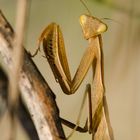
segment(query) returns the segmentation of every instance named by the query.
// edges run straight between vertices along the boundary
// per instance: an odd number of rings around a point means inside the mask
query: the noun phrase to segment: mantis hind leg
[[[80,119],[82,115],[83,110],[85,103],[87,95],[88,93],[88,96],[92,95],[91,94],[91,85],[89,84],[87,84],[85,92],[83,98],[80,109],[77,119],[76,123],[75,124],[69,121],[62,118],[61,117],[61,122],[68,127],[73,129],[71,133],[68,135],[67,139],[68,139],[72,136],[75,131],[80,131],[78,132],[84,133],[88,131],[88,118],[87,120],[84,127],[80,127],[79,125]],[[89,101],[89,112],[91,112],[92,109],[90,104],[92,103]],[[90,114],[89,117],[89,121],[93,120],[92,119],[92,115],[93,114],[89,113]],[[89,99],[90,101],[91,98],[89,96]]]

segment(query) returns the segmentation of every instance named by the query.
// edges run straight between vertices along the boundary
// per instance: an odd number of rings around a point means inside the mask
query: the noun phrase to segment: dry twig
[[[11,134],[10,139],[13,140],[15,139],[16,128],[15,121],[15,116],[17,111],[19,99],[19,94],[18,85],[19,77],[23,62],[23,45],[22,45],[23,43],[25,27],[27,11],[27,0],[18,0],[17,3],[17,10],[16,15],[17,13],[16,22],[16,28],[15,39],[13,43],[15,44],[13,44],[15,47],[13,49],[12,55],[13,69],[10,69],[10,71],[8,75],[9,77],[9,86],[8,103],[8,107],[10,111],[11,121]],[[14,126],[14,130],[13,132],[13,128]]]
[[[25,104],[28,109],[33,121],[40,139],[41,140],[52,140],[65,139],[65,136],[62,128],[61,123],[59,116],[59,111],[56,104],[55,100],[55,96],[52,92],[42,76],[41,75],[37,68],[34,64],[26,50],[24,50],[24,60],[22,70],[20,73],[20,78],[18,84],[21,92],[21,96]],[[0,14],[0,53],[2,57],[4,62],[7,66],[9,69],[13,69],[13,62],[12,55],[13,47],[14,33],[11,27],[4,17],[1,11]]]
[[[16,116],[18,119],[20,123],[28,135],[29,139],[32,140],[39,140],[37,133],[34,126],[33,121],[32,121],[28,111],[25,107],[25,106],[22,101],[20,97],[19,99],[19,103],[17,107],[17,112]],[[8,105],[7,101],[8,95],[8,78],[6,74],[0,66],[0,126],[2,122],[2,120],[7,110]],[[4,137],[5,139],[5,137],[0,135],[0,139]],[[8,123],[6,122],[5,122],[6,124]],[[2,132],[1,133],[2,135]]]

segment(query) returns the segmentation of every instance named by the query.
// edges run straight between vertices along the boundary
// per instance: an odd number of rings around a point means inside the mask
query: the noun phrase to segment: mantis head
[[[89,38],[97,36],[102,33],[106,31],[107,29],[107,25],[97,18],[89,15],[81,15],[80,18],[80,23],[82,27],[83,32],[85,39],[89,39]]]

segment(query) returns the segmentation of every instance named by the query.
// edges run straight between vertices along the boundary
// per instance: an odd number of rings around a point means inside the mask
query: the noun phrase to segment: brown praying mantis
[[[106,102],[104,82],[103,65],[102,39],[101,34],[105,32],[107,29],[107,25],[97,18],[90,15],[91,14],[87,15],[85,14],[80,16],[80,22],[82,29],[84,37],[88,42],[88,46],[82,58],[78,68],[72,80],[65,50],[65,49],[63,37],[60,27],[56,23],[52,23],[44,29],[39,39],[38,47],[34,55],[32,56],[35,56],[40,49],[41,43],[43,44],[43,49],[46,57],[48,61],[53,73],[56,80],[60,85],[64,93],[69,95],[74,94],[81,84],[85,77],[90,67],[91,66],[92,66],[93,72],[93,79],[92,84],[87,84],[85,93],[88,93],[89,103],[89,112],[88,123],[86,123],[86,125],[83,129],[77,125],[75,125],[63,119],[62,118],[62,123],[63,123],[78,131],[83,132],[90,131],[88,132],[92,134],[92,139],[95,140],[113,140],[113,134],[110,123],[107,106]]]

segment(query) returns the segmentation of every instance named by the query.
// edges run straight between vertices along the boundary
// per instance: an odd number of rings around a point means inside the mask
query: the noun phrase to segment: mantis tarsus
[[[73,79],[71,79],[71,76],[69,68],[65,51],[63,36],[59,26],[55,23],[52,23],[44,29],[39,39],[38,49],[34,55],[37,54],[37,53],[40,48],[40,44],[43,43],[43,47],[45,55],[48,61],[53,72],[54,76],[56,80],[60,85],[64,93],[69,94],[67,95],[74,94],[82,82],[88,71],[91,65],[93,69],[93,78],[92,85],[88,84],[86,91],[88,93],[89,101],[89,116],[88,120],[89,124],[88,129],[86,126],[83,130],[83,132],[88,131],[93,134],[93,139],[98,140],[113,140],[113,134],[111,130],[108,114],[106,107],[106,103],[104,83],[103,74],[103,62],[102,41],[101,34],[107,30],[107,25],[97,18],[90,15],[81,15],[80,19],[80,23],[82,28],[84,37],[88,42],[88,46],[82,58],[79,66]],[[82,131],[82,129],[80,129],[77,125],[76,130],[78,131]],[[107,132],[104,127],[108,127],[108,134],[106,134]],[[70,127],[76,127],[74,126],[76,125],[72,126]],[[63,119],[62,122],[64,121],[65,124],[65,122]],[[103,123],[106,122],[106,124]],[[103,131],[105,132],[100,132]],[[99,134],[102,133],[104,134]]]

